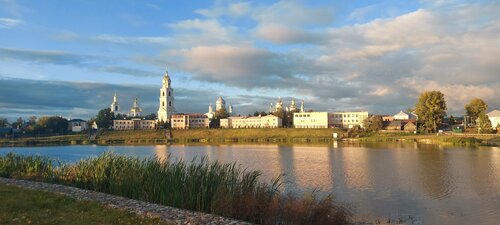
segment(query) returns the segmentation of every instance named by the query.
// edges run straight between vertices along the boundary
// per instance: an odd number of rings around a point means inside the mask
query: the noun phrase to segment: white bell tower
[[[162,81],[162,87],[160,90],[159,104],[158,115],[158,121],[165,122],[170,122],[170,119],[173,114],[175,114],[174,99],[174,91],[172,87],[171,89],[171,81],[168,72],[167,67]]]

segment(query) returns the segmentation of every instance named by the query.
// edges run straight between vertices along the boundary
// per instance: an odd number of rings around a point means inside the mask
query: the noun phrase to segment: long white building
[[[223,128],[277,128],[282,127],[282,119],[276,116],[272,115],[269,115],[265,116],[261,116],[239,117],[230,117],[225,119],[221,119],[220,122],[220,127]]]

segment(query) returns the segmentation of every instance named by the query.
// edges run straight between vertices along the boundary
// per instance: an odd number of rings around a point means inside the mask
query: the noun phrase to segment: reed
[[[48,182],[59,183],[140,200],[186,209],[211,213],[261,224],[349,224],[351,220],[351,213],[347,207],[335,203],[332,196],[318,197],[316,192],[306,196],[298,197],[281,192],[281,175],[268,183],[260,181],[261,171],[249,171],[234,163],[230,164],[210,161],[205,157],[188,162],[182,160],[151,158],[143,159],[106,152],[99,156],[82,160],[75,164],[69,165],[41,156],[24,156],[10,153],[0,158],[0,176],[13,178],[32,179]]]

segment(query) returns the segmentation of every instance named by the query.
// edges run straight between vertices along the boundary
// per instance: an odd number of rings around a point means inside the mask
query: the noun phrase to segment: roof
[[[69,122],[87,122],[85,120],[79,119],[71,119],[73,120],[69,120]]]
[[[488,113],[487,112],[488,117],[500,117],[500,110],[496,109],[494,109],[494,110]]]
[[[384,126],[388,127],[392,127],[397,126],[401,127],[402,125],[402,121],[396,120],[392,121],[391,121]]]

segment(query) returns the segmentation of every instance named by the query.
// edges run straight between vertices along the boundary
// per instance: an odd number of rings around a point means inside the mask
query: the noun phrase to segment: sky
[[[176,111],[185,113],[204,112],[221,96],[234,107],[235,112],[242,115],[265,110],[281,96],[287,105],[292,98],[305,101],[305,108],[317,111],[343,111],[366,110],[374,114],[393,114],[414,106],[420,92],[434,90],[443,92],[447,101],[449,115],[463,115],[465,103],[476,97],[485,100],[491,109],[500,107],[500,1],[423,0],[419,1],[350,1],[161,1],[155,0],[133,1],[80,1],[74,0],[56,1],[0,0],[0,117],[10,118],[50,115],[87,119],[95,115],[99,109],[109,107],[116,90],[121,108],[128,111],[136,96],[145,114],[156,113],[162,78],[167,66],[174,90]]]

